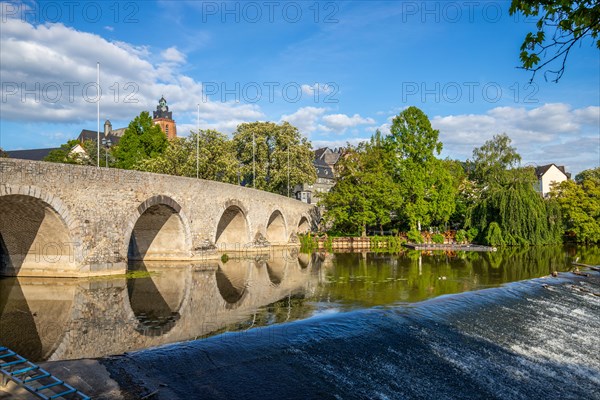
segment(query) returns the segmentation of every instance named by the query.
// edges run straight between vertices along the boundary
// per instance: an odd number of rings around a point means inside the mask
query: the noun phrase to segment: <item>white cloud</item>
[[[355,127],[361,125],[370,125],[375,124],[375,120],[369,117],[367,118],[362,117],[358,114],[354,114],[353,116],[349,116],[345,114],[331,114],[323,117],[322,120],[325,126],[331,130],[338,133],[343,133],[349,128]]]
[[[176,63],[184,63],[186,60],[186,56],[182,53],[175,47],[171,47],[161,52],[161,55],[165,61]]]
[[[161,94],[168,100],[170,108],[176,112],[175,119],[179,122],[196,121],[197,104],[200,103],[200,116],[205,127],[222,128],[231,133],[240,122],[254,121],[265,117],[259,106],[226,102],[214,102],[204,97],[201,83],[179,72],[179,67],[186,62],[186,57],[175,47],[157,50],[124,42],[110,41],[98,35],[79,31],[61,24],[34,25],[22,20],[8,17],[2,24],[2,35],[0,39],[0,57],[2,61],[2,119],[6,121],[45,123],[70,123],[80,127],[71,136],[76,136],[81,128],[89,128],[88,124],[96,119],[96,62],[100,61],[100,81],[103,95],[100,106],[101,119],[129,121],[142,111],[153,111]],[[33,148],[36,141],[31,141]]]
[[[600,164],[600,107],[594,106],[578,109],[574,109],[565,103],[550,103],[531,109],[512,107],[496,107],[483,114],[472,114],[437,116],[432,119],[432,126],[440,131],[440,139],[444,144],[444,153],[454,158],[465,159],[471,157],[473,148],[480,146],[495,134],[506,133],[511,139],[518,152],[522,155],[524,164],[534,164],[541,165],[549,163],[564,165],[573,172],[578,172],[584,169],[596,167]]]
[[[318,122],[322,115],[326,112],[326,108],[310,107],[302,107],[292,114],[286,115],[282,115],[280,121],[286,121],[295,126],[304,134],[307,136],[323,127]]]
[[[112,32],[114,31],[114,27],[112,26],[104,26],[104,29],[108,31]]]
[[[315,83],[311,85],[305,84],[301,84],[301,89],[304,94],[310,96],[316,96],[325,95],[334,92],[336,88],[334,84],[326,83]]]
[[[361,142],[368,142],[371,138],[363,138],[357,137],[359,138],[351,138],[344,140],[343,139],[337,140],[312,140],[312,144],[315,149],[326,147],[333,148],[345,147],[349,144],[356,146]]]

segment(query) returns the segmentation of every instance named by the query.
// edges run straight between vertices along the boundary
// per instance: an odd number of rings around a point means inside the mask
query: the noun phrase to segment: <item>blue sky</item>
[[[475,147],[502,131],[511,137],[526,164],[558,163],[574,173],[600,165],[600,53],[589,39],[571,52],[564,77],[557,83],[546,82],[540,73],[530,86],[531,74],[517,68],[519,47],[526,32],[535,28],[533,20],[508,15],[509,2],[333,1],[212,2],[190,1],[98,2],[43,1],[2,3],[0,62],[1,98],[0,107],[0,146],[6,150],[57,146],[78,135],[81,129],[96,129],[95,81],[97,60],[101,63],[101,123],[110,118],[115,128],[124,126],[143,110],[153,111],[161,95],[166,96],[181,136],[196,128],[197,107],[200,103],[200,127],[231,133],[240,122],[260,120],[289,121],[313,142],[313,147],[341,145],[367,138],[377,129],[387,132],[392,117],[412,104],[427,113],[444,144],[443,156],[465,160]]]

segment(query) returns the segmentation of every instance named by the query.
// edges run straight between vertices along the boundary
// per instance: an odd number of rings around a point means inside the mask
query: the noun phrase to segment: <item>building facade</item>
[[[552,184],[561,182],[570,179],[571,174],[566,172],[564,166],[558,166],[554,164],[547,164],[549,165],[540,166],[535,168],[535,172],[538,179],[538,184],[536,189],[544,198],[548,195],[551,189]]]
[[[341,155],[342,149],[332,149],[325,147],[314,151],[315,157],[313,164],[317,175],[316,183],[312,184],[304,183],[295,187],[294,191],[296,199],[309,204],[314,204],[318,202],[319,196],[330,191],[336,183],[335,172],[335,165],[338,161]]]

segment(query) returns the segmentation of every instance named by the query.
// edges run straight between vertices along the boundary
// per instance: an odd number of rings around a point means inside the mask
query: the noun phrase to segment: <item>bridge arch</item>
[[[173,260],[184,259],[190,256],[191,242],[191,237],[189,223],[180,206],[175,200],[167,196],[159,195],[151,197],[139,205],[127,225],[126,237],[127,255],[129,260]]]
[[[215,279],[217,288],[219,293],[229,309],[238,307],[248,295],[248,289],[254,267],[254,262],[244,259],[230,260],[226,262],[221,262],[215,272]]]
[[[266,238],[268,242],[273,243],[287,243],[288,239],[287,232],[287,223],[282,213],[279,209],[275,209],[270,215],[266,227]]]
[[[306,215],[302,215],[298,223],[297,229],[297,233],[300,234],[305,234],[311,231],[310,221],[308,217]]]
[[[144,336],[161,336],[170,332],[177,324],[189,303],[191,292],[191,270],[185,266],[167,267],[169,272],[165,271],[162,263],[150,263],[140,262],[132,265],[133,270],[146,273],[152,273],[148,276],[132,278],[127,280],[127,300],[128,308],[133,314],[137,320],[136,331]]]
[[[239,203],[226,204],[226,208],[220,216],[216,230],[215,241],[216,246],[222,250],[241,250],[249,241],[249,224],[246,216],[247,214]]]
[[[66,205],[58,198],[34,186],[16,186],[2,185],[0,189],[0,275],[33,275],[56,274],[59,270],[64,271],[75,270],[81,258],[81,252],[80,228],[76,220],[70,213]]]
[[[278,257],[264,262],[265,267],[271,286],[279,286],[283,282],[287,275],[288,269],[288,260],[284,257]]]
[[[60,279],[56,280],[29,278],[25,280],[0,280],[0,336],[4,345],[33,361],[44,361],[50,357],[63,342],[73,309],[78,288],[77,281]]]

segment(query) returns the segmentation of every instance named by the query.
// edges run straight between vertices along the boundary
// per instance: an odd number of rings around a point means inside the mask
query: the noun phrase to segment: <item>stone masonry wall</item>
[[[293,238],[302,219],[306,218],[313,227],[319,221],[314,207],[293,199],[249,188],[217,182],[134,171],[11,159],[0,159],[0,207],[2,207],[2,197],[17,194],[38,198],[48,204],[50,209],[58,214],[66,226],[69,236],[68,244],[60,242],[71,259],[70,267],[56,266],[61,272],[52,271],[46,264],[38,269],[28,268],[30,275],[45,275],[80,276],[121,273],[125,271],[130,237],[137,220],[148,208],[163,203],[178,212],[184,229],[186,252],[188,260],[201,259],[214,256],[217,227],[224,211],[231,206],[237,206],[242,210],[247,222],[247,232],[240,234],[236,248],[243,250],[255,242],[257,238],[266,237],[266,227],[270,217],[276,211],[281,212],[285,221],[287,238]],[[27,271],[16,271],[21,275]]]

